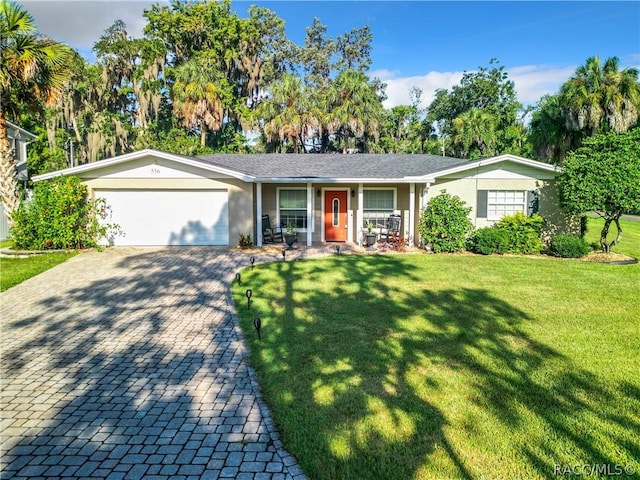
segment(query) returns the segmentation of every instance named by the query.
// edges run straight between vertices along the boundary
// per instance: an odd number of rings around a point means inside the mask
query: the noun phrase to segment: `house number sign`
[[[152,175],[153,174],[160,174],[161,172],[162,171],[158,168],[154,167],[152,167],[150,171]]]

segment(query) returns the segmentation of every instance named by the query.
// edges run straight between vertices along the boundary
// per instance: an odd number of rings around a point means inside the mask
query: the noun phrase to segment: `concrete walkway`
[[[251,371],[245,361],[246,351],[228,288],[238,269],[248,265],[249,256],[254,255],[257,263],[270,260],[282,260],[280,248],[265,249],[254,253],[221,248],[145,249],[122,248],[82,254],[1,294],[1,414],[0,435],[2,458],[0,470],[2,479],[51,477],[129,479],[177,478],[300,479],[306,478],[293,457],[284,451]],[[334,253],[334,247],[324,246],[288,253],[288,259]]]

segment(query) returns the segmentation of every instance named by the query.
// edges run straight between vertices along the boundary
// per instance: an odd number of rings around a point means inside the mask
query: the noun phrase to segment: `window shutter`
[[[487,218],[488,190],[478,190],[477,193],[476,218]]]
[[[539,208],[539,196],[537,191],[527,191],[527,215],[530,216],[538,212]]]

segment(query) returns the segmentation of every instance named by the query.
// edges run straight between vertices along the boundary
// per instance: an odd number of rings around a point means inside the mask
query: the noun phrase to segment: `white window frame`
[[[307,201],[307,187],[276,187],[276,201],[277,225],[281,226],[281,218],[280,197],[281,191],[300,190],[305,192],[305,205],[304,209],[305,215],[305,221],[307,218],[307,210],[308,206],[306,201]],[[296,227],[297,232],[307,232],[308,228],[300,228]],[[314,203],[312,196],[312,198],[312,211]],[[313,231],[313,224],[312,226],[312,233]],[[285,226],[282,227],[284,230]]]
[[[487,190],[487,220],[493,221],[497,221],[501,219],[505,216],[512,215],[517,212],[521,212],[526,215],[528,210],[527,207],[527,191],[523,190]],[[521,201],[509,201],[504,197],[511,193],[523,195]],[[492,206],[499,206],[508,207],[505,211],[498,213],[492,212]],[[497,198],[498,196],[502,196],[502,198]]]
[[[366,223],[368,219],[367,215],[367,211],[364,206],[364,197],[367,191],[374,191],[378,190],[393,191],[393,207],[386,217],[397,212],[397,187],[363,187],[363,203],[362,207],[363,215],[363,223],[362,228],[366,228]],[[378,223],[373,228],[386,228],[386,224],[382,225]]]

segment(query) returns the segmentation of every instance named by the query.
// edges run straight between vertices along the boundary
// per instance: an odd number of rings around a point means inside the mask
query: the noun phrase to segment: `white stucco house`
[[[368,220],[381,228],[390,214],[401,216],[401,232],[411,244],[419,244],[418,225],[419,216],[431,198],[443,190],[460,197],[472,208],[470,218],[477,228],[490,225],[506,214],[539,212],[547,221],[550,231],[567,231],[572,227],[560,209],[555,183],[559,170],[555,166],[511,155],[502,155],[475,161],[430,155],[352,154],[217,154],[200,157],[192,157],[152,150],[144,150],[34,177],[36,182],[62,175],[76,175],[87,186],[91,196],[105,198],[113,211],[111,221],[120,225],[125,235],[114,239],[114,245],[237,245],[240,234],[251,234],[257,246],[263,244],[263,215],[268,214],[272,225],[294,225],[298,231],[298,241],[307,245],[317,242],[361,242],[363,225]]]

